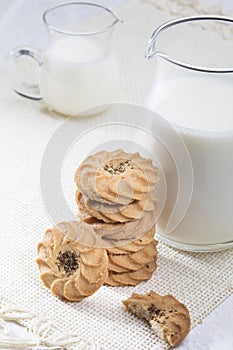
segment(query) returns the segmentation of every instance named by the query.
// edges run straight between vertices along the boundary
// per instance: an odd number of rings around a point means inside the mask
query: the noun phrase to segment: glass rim
[[[104,33],[105,32],[110,29],[118,22],[123,22],[111,9],[103,5],[97,3],[91,2],[84,2],[73,1],[69,2],[66,2],[47,8],[43,14],[42,18],[44,23],[49,29],[58,33],[73,36],[87,36]],[[71,5],[85,5],[102,9],[111,14],[113,18],[114,18],[112,23],[104,27],[102,30],[86,32],[67,31],[60,28],[49,23],[47,16],[50,13],[59,8],[70,6]]]
[[[202,15],[198,16],[197,15],[193,16],[190,16],[173,19],[166,22],[157,27],[152,34],[148,44],[147,54],[146,52],[145,58],[149,60],[153,58],[157,55],[163,58],[167,61],[178,66],[195,71],[209,73],[233,73],[233,67],[220,68],[212,67],[214,68],[195,65],[184,62],[185,61],[175,59],[168,55],[160,51],[156,51],[155,47],[157,38],[161,33],[170,28],[183,23],[199,21],[215,21],[233,23],[233,18],[217,15]]]

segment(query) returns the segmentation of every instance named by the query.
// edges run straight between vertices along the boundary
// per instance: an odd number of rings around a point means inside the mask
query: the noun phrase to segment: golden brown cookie
[[[75,174],[75,181],[78,188],[85,196],[91,200],[107,204],[116,203],[126,205],[135,200],[143,200],[151,190],[153,188],[154,189],[158,179],[157,168],[154,167],[150,159],[146,159],[140,156],[139,153],[127,153],[122,150],[118,150],[111,152],[102,151],[86,158],[77,170]]]
[[[86,297],[91,295],[101,287],[106,279],[108,272],[107,268],[108,264],[108,257],[105,249],[101,249],[85,246],[75,241],[64,234],[66,227],[66,223],[62,223],[60,228],[58,224],[57,226],[46,231],[42,240],[38,245],[38,254],[37,263],[41,273],[40,277],[46,287],[50,289],[53,294],[70,301],[80,301]],[[75,231],[79,229],[79,225],[77,222],[74,232],[74,236],[80,236]]]
[[[140,238],[152,228],[155,224],[157,216],[157,208],[155,208],[151,211],[143,213],[145,214],[139,219],[136,219],[128,222],[120,223],[106,223],[93,217],[85,218],[82,219],[82,227],[87,231],[94,233],[98,239],[98,241],[102,240],[101,245],[103,247],[113,247],[115,244],[115,240],[129,240],[129,241],[136,240]],[[124,244],[127,242],[121,242]],[[114,240],[112,243],[111,240]]]
[[[93,201],[86,197],[81,192],[77,191],[76,196],[76,201],[80,209],[81,217],[85,217],[89,215],[88,214],[98,219],[108,223],[115,222],[125,222],[129,221],[133,219],[137,219],[141,218],[144,212],[153,210],[156,206],[156,197],[155,192],[151,193],[148,193],[144,199],[139,201],[135,200],[127,205],[118,205],[120,204],[113,205],[109,205]]]
[[[90,225],[83,224],[83,222],[81,221],[72,221],[68,222],[62,222],[55,226],[55,228],[58,228],[64,235],[81,244],[82,245],[92,248],[105,248],[102,241],[102,237],[96,235],[96,234]]]
[[[133,293],[131,297],[123,302],[129,312],[139,317],[147,320],[156,334],[161,338],[167,342],[170,346],[174,347],[181,343],[184,338],[188,335],[190,328],[190,319],[189,312],[186,306],[180,302],[171,295],[162,296],[158,294],[151,290],[150,292],[144,295]]]
[[[112,239],[111,236],[107,237],[101,235],[106,234],[113,234],[111,233],[122,235],[127,233],[128,227],[121,223],[112,224],[108,224],[91,217],[89,217],[80,222],[76,221],[64,222],[58,224],[55,228],[58,226],[58,229],[63,232],[64,235],[81,244],[88,247],[94,248],[103,248],[108,249],[115,248],[117,253],[124,254],[128,253],[127,249],[132,252],[143,248],[146,244],[146,242],[150,243],[153,239],[152,240],[153,233],[155,230],[155,226],[153,225],[148,232],[140,237],[136,237],[125,239]],[[138,231],[132,233],[133,237],[142,231],[141,224],[136,221],[132,227],[138,229]]]
[[[105,282],[105,285],[114,286],[135,286],[142,282],[150,279],[157,266],[155,261],[153,261],[149,263],[144,265],[138,270],[134,271],[130,271],[119,273],[111,271],[109,271],[108,276]]]
[[[152,242],[147,245],[142,249],[136,252],[131,253],[122,255],[109,255],[108,258],[108,270],[120,273],[122,272],[126,272],[130,270],[134,271],[139,269],[144,265],[156,260],[157,256],[157,251],[156,247],[157,245],[157,241],[153,240]]]
[[[124,245],[124,240],[111,240],[111,244],[113,245],[114,243],[114,246],[110,248],[107,248],[107,253],[110,255],[118,255],[131,253],[136,252],[142,249],[146,246],[153,241],[155,233],[155,226],[153,226],[150,231],[149,231],[138,239],[131,242],[127,241]]]
[[[88,210],[82,194],[81,192],[77,190],[76,193],[76,202],[78,205],[79,210],[78,215],[81,220],[83,219],[87,219],[88,218],[93,217],[99,220],[103,221],[107,223],[112,223],[114,222],[103,215],[103,214],[97,211],[93,210]]]

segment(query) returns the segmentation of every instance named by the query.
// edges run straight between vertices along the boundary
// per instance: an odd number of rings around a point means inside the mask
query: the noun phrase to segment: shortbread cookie
[[[107,277],[108,258],[105,249],[99,249],[85,246],[73,240],[64,234],[63,229],[66,226],[64,222],[61,229],[59,229],[59,225],[46,231],[42,241],[38,245],[38,254],[37,263],[41,273],[40,277],[46,287],[50,289],[53,294],[70,301],[80,301],[86,297],[91,295],[97,291],[103,284]],[[76,224],[76,231],[80,227]],[[80,234],[75,233],[77,237]]]
[[[77,189],[76,194],[76,202],[78,205],[79,210],[78,215],[78,216],[81,220],[85,219],[84,220],[88,218],[93,217],[106,223],[110,223],[117,222],[107,218],[101,213],[97,211],[93,210],[88,210],[85,202],[84,201],[83,194],[79,191]]]
[[[98,219],[108,223],[113,222],[125,222],[129,221],[133,219],[138,219],[142,217],[146,211],[150,211],[154,209],[156,205],[156,199],[155,190],[153,193],[149,193],[144,199],[139,201],[135,200],[127,205],[109,205],[93,201],[81,194],[81,192],[77,191],[76,196],[76,201],[78,205],[81,212],[81,216],[85,218],[88,214]]]
[[[153,226],[150,231],[149,231],[145,234],[139,239],[131,242],[126,241],[125,245],[123,240],[111,240],[111,244],[114,244],[114,246],[110,248],[107,248],[107,253],[110,255],[118,255],[131,253],[136,252],[142,249],[150,243],[152,242],[155,234],[155,226]]]
[[[74,221],[58,223],[60,224],[54,227],[56,228],[58,226],[59,230],[62,230],[63,234],[82,245],[92,248],[105,248],[103,249],[114,247],[119,247],[124,244],[125,245],[132,242],[130,241],[136,238],[132,238],[121,240],[112,240],[111,237],[107,238],[102,236],[101,228],[108,230],[112,228],[114,232],[118,231],[121,232],[117,224],[113,225],[113,224],[109,227],[107,224],[92,217],[88,217],[79,222],[80,221]],[[104,229],[104,234],[106,233]]]
[[[96,234],[90,225],[84,225],[82,221],[70,221],[68,222],[62,222],[55,226],[60,231],[66,236],[77,242],[82,245],[92,248],[105,248],[103,245],[102,241],[102,237],[97,236]]]
[[[108,270],[110,271],[119,272],[117,273],[125,272],[130,270],[134,271],[139,269],[144,265],[151,262],[156,260],[157,256],[157,251],[156,247],[158,242],[154,240],[142,249],[136,252],[123,255],[109,255],[108,258]]]
[[[108,276],[105,282],[105,285],[114,286],[135,286],[142,282],[150,279],[157,266],[155,261],[152,262],[144,265],[138,270],[134,271],[129,271],[121,273],[117,273],[112,271],[109,271]]]
[[[153,208],[155,209],[149,212],[145,212],[142,218],[123,223],[105,223],[92,217],[84,218],[82,223],[83,227],[87,231],[95,233],[96,237],[98,237],[98,240],[102,239],[102,247],[112,247],[116,240],[136,240],[140,238],[154,226],[156,221],[157,215],[157,208]],[[111,243],[111,240],[114,240],[114,242]],[[108,238],[108,240],[104,239]]]
[[[122,150],[117,150],[113,152],[102,151],[88,157],[84,161],[77,170],[75,174],[75,181],[78,188],[85,196],[91,200],[107,204],[114,203],[126,205],[135,200],[143,200],[158,181],[157,168],[154,167],[151,160],[143,158],[137,153],[126,153]]]
[[[162,296],[152,291],[144,295],[133,293],[131,297],[123,302],[129,312],[139,317],[147,320],[156,334],[161,338],[166,341],[169,345],[173,347],[181,343],[184,338],[186,337],[189,332],[190,328],[190,319],[189,312],[186,306],[170,295]]]
[[[84,220],[80,222],[76,221],[64,222],[58,224],[55,228],[59,227],[58,228],[64,235],[81,244],[82,245],[92,248],[102,248],[109,249],[113,248],[112,254],[115,251],[116,254],[126,254],[130,252],[135,252],[141,249],[151,242],[152,242],[155,230],[155,226],[153,225],[148,232],[140,237],[135,237],[121,240],[113,239],[112,240],[111,236],[107,237],[103,237],[102,234],[108,233],[108,230],[112,230],[115,233],[122,232],[123,228],[118,227],[126,224],[107,224],[97,220],[97,219],[89,217],[89,218]],[[133,232],[133,236],[137,235],[137,233]],[[126,226],[125,230],[129,229]]]

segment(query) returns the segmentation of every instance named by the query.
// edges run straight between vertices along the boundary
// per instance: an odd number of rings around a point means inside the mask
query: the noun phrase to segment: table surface
[[[0,0],[0,7],[0,70],[3,69],[9,52],[13,47],[21,45],[30,45],[38,47],[42,46],[43,41],[46,33],[41,22],[41,16],[37,15],[43,12],[43,9],[60,2],[56,0],[42,0],[38,1],[34,0]],[[233,350],[233,339],[232,335],[233,327],[233,294],[216,309],[199,325],[192,330],[190,334],[178,349],[183,350]],[[113,7],[125,0],[101,0],[100,3]],[[13,332],[18,335],[23,335],[25,331],[20,327],[12,325]],[[231,5],[228,0],[224,0],[222,6]],[[208,0],[209,3],[216,3],[216,0]]]

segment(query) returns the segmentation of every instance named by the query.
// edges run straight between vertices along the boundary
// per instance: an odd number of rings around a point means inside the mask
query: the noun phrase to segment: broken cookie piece
[[[150,292],[144,295],[133,293],[129,299],[122,301],[128,311],[140,318],[147,320],[155,333],[158,336],[167,342],[170,346],[174,347],[181,343],[188,334],[190,329],[190,319],[189,312],[186,306],[180,302],[171,295],[162,296],[158,294],[151,290]]]

